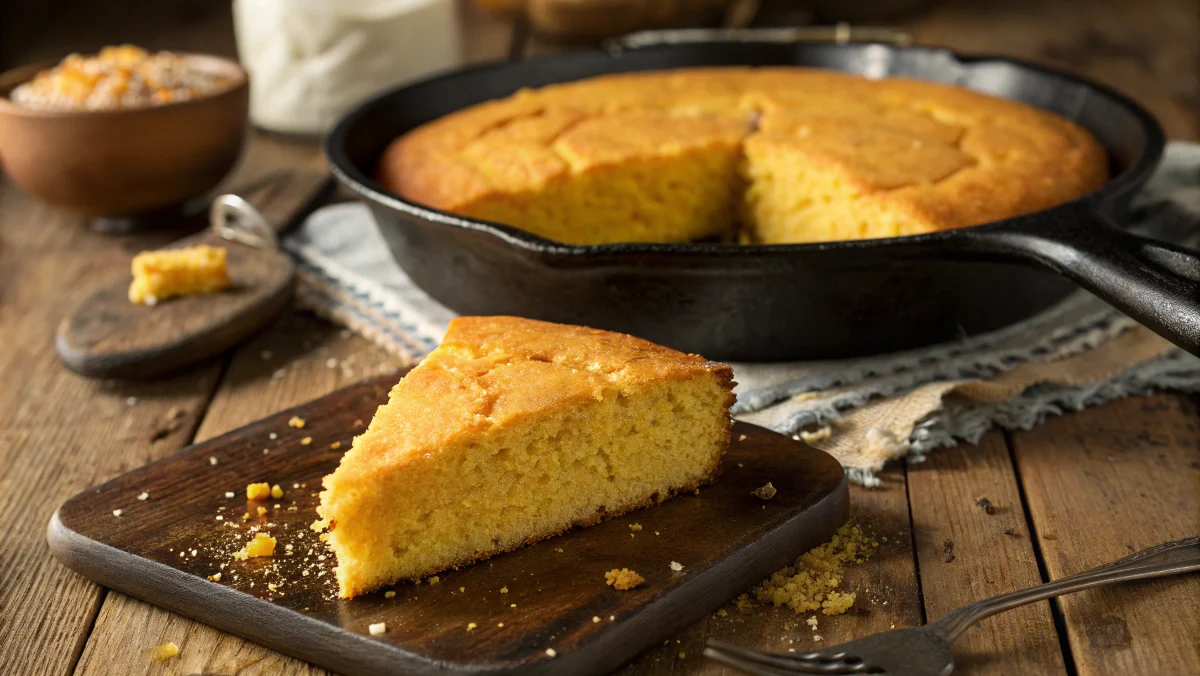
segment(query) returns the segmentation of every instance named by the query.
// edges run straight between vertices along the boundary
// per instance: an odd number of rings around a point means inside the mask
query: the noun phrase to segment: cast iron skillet
[[[1079,284],[1193,353],[1200,352],[1200,259],[1192,252],[1129,234],[1114,225],[1159,161],[1165,139],[1159,126],[1143,108],[1109,89],[1055,71],[1001,58],[968,58],[937,48],[716,40],[709,42],[578,53],[458,71],[383,93],[348,114],[327,139],[326,150],[334,175],[368,203],[396,260],[419,286],[445,305],[463,314],[510,314],[622,331],[714,359],[755,361],[841,357],[910,348],[998,328],[1051,306]],[[431,209],[388,193],[370,177],[387,143],[418,125],[458,109],[524,88],[615,72],[714,65],[794,65],[829,68],[877,77],[895,75],[954,83],[994,95],[1020,100],[1067,116],[1091,131],[1111,153],[1113,178],[1098,191],[1052,209],[990,224],[920,236],[812,244],[744,246],[713,243],[568,246],[504,226]]]

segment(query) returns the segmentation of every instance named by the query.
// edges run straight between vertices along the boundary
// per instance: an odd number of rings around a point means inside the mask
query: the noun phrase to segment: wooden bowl
[[[196,68],[230,74],[234,84],[215,93],[183,101],[129,109],[78,111],[42,110],[17,104],[8,98],[10,91],[52,64],[25,66],[0,74],[0,164],[12,180],[27,193],[50,204],[93,217],[134,217],[170,209],[213,188],[234,166],[244,142],[248,113],[248,84],[246,72],[235,61],[207,55],[185,54]]]

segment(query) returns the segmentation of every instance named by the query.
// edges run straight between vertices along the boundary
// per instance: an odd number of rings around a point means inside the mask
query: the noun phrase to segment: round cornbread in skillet
[[[377,167],[380,183],[404,198],[439,209],[506,224],[566,243],[680,242],[709,237],[732,238],[740,225],[743,239],[760,243],[814,242],[917,234],[973,225],[1041,210],[1100,188],[1108,176],[1106,152],[1088,132],[1065,118],[1024,104],[944,84],[900,79],[871,80],[839,72],[800,68],[704,68],[611,75],[518,92],[511,97],[474,106],[419,127],[390,144]]]
[[[732,371],[729,367],[622,334],[510,317],[466,317],[453,320],[443,342],[391,390],[389,402],[378,409],[366,432],[356,438],[335,472],[326,477],[318,511],[328,532],[325,538],[337,557],[336,573],[342,597],[354,597],[398,580],[417,579],[644,506],[713,481],[729,441]]]

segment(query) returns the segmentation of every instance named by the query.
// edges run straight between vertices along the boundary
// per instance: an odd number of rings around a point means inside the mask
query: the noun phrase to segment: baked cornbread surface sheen
[[[387,147],[377,171],[381,183],[404,198],[436,208],[515,226],[547,238],[568,243],[679,242],[708,237],[733,238],[740,223],[742,239],[760,243],[810,242],[917,234],[973,225],[1045,209],[1097,189],[1108,177],[1106,152],[1088,132],[1065,118],[1019,103],[948,85],[903,79],[872,80],[833,71],[798,68],[704,68],[611,75],[529,90],[459,111],[413,130]]]
[[[729,440],[732,369],[622,334],[510,317],[466,317],[453,320],[442,344],[393,387],[389,398],[325,482],[318,511],[329,530],[325,539],[337,557],[336,573],[342,597],[353,597],[400,580],[418,579],[656,502],[714,480]]]

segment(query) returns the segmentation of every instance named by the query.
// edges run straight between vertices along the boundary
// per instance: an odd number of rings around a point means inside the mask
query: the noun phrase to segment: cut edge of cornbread
[[[413,580],[470,563],[658,502],[714,481],[729,440],[732,371],[727,367],[618,334],[509,318],[461,318],[452,325],[445,342],[393,388],[390,398],[325,483],[318,512],[329,528],[325,539],[338,558],[336,573],[342,597],[349,598],[401,580]],[[473,348],[458,340],[462,333],[481,333],[469,325],[491,322],[495,340]],[[552,339],[541,344],[505,334],[544,330]],[[558,352],[553,345],[555,335],[569,346]]]
[[[227,252],[225,248],[206,245],[198,245],[190,247],[141,252],[134,257],[131,264],[133,278],[128,293],[129,301],[135,304],[154,305],[158,302],[175,296],[216,293],[232,286],[227,267]]]

